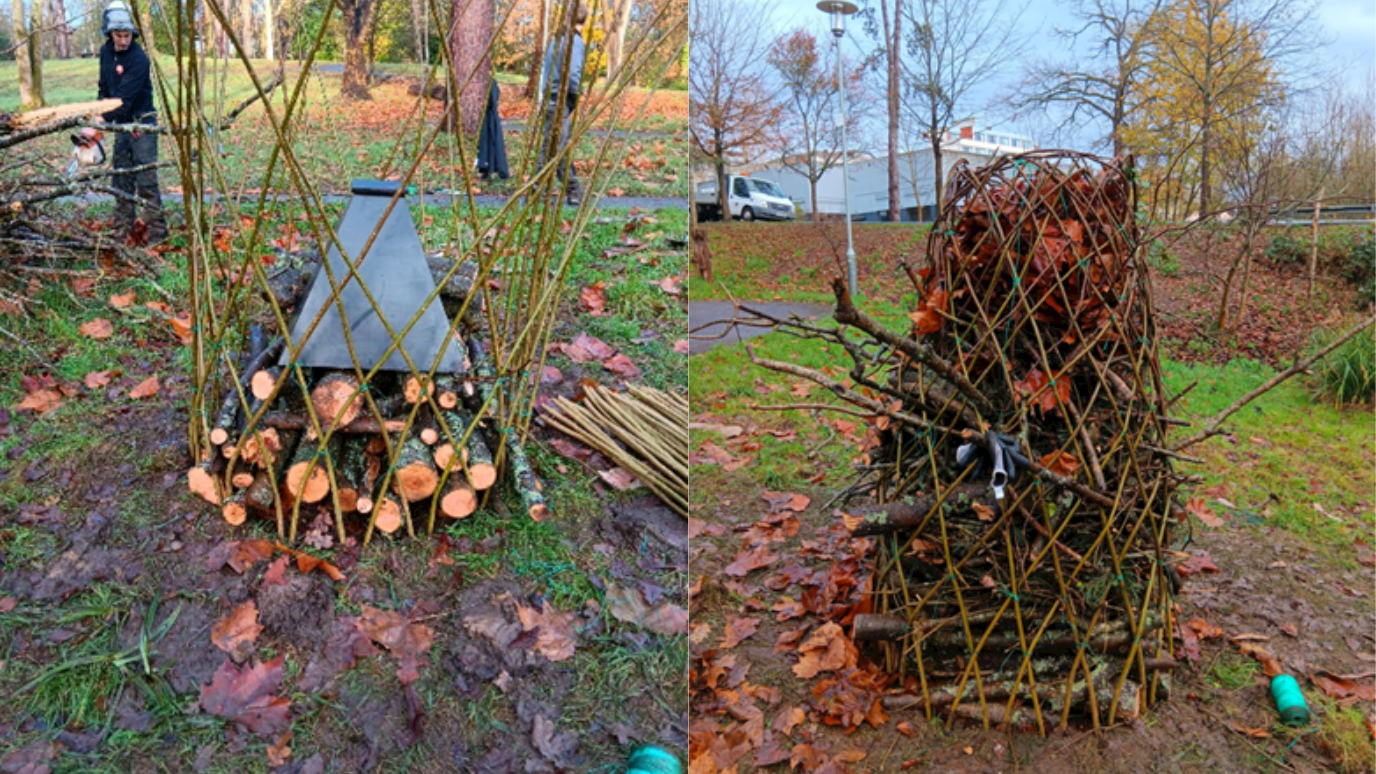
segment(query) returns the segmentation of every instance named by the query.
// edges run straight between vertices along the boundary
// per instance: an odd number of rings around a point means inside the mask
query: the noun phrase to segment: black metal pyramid
[[[440,372],[457,370],[461,362],[461,348],[448,338],[449,322],[437,295],[425,307],[421,317],[402,338],[402,345],[382,360],[393,340],[379,316],[398,334],[411,320],[436,288],[406,201],[402,198],[391,211],[353,279],[346,283],[335,302],[329,277],[323,269],[317,275],[292,326],[291,343],[301,339],[323,306],[326,310],[295,361],[302,366],[351,370],[354,364],[344,336],[346,322],[360,366],[367,371],[382,361],[381,370],[411,371],[400,350],[406,351],[418,370],[427,372],[443,347]],[[339,244],[355,262],[398,188],[398,184],[384,181],[354,180],[351,189],[353,195],[336,230]],[[344,284],[349,269],[338,248],[331,246],[326,257],[337,284]],[[377,304],[376,310],[362,291],[365,286]],[[289,353],[284,352],[280,363],[287,364]]]

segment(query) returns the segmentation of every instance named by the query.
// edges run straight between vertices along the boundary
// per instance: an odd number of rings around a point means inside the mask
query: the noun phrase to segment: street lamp
[[[847,236],[847,277],[848,291],[853,295],[858,294],[856,254],[854,250],[851,220],[851,202],[849,194],[848,154],[847,141],[847,96],[842,73],[841,50],[840,44],[845,32],[845,17],[855,13],[859,10],[856,5],[846,0],[823,0],[817,3],[817,8],[829,15],[836,48],[838,88],[841,96],[841,123],[843,179]]]

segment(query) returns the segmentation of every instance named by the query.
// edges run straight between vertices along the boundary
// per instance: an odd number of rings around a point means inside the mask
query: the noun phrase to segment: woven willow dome
[[[885,668],[902,676],[910,694],[896,704],[922,708],[929,716],[962,717],[1046,732],[1073,717],[1110,724],[1163,697],[1171,658],[1171,572],[1164,562],[1172,539],[1172,502],[1178,481],[1163,443],[1167,424],[1148,282],[1141,260],[1132,162],[1066,153],[1039,153],[999,159],[977,170],[962,163],[953,169],[942,210],[927,242],[927,264],[911,275],[920,297],[908,341],[891,343],[887,360],[866,377],[883,388],[903,422],[882,418],[865,451],[877,481],[870,489],[878,505],[853,508],[854,533],[877,541],[870,614],[857,616],[855,639],[877,642]],[[854,325],[854,309],[838,288],[838,321]]]

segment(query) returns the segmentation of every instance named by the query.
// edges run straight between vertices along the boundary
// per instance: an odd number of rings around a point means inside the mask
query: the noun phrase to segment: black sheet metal
[[[290,343],[297,344],[323,306],[327,310],[295,361],[302,366],[351,370],[353,363],[344,335],[346,320],[360,367],[367,370],[378,364],[393,340],[378,315],[398,334],[436,288],[405,198],[396,203],[358,270],[358,276],[348,280],[348,268],[338,249],[332,246],[326,257],[337,283],[344,285],[336,302],[329,278],[324,270],[317,275],[291,328]],[[402,345],[382,362],[382,371],[410,371],[400,349],[409,354],[417,369],[427,372],[442,347],[444,352],[439,368],[440,372],[458,370],[463,348],[448,338],[449,322],[437,294],[402,340]],[[354,180],[352,197],[336,230],[340,245],[354,262],[397,191],[396,182]],[[378,305],[377,310],[363,292],[365,286]],[[281,364],[288,363],[288,351],[283,353]]]

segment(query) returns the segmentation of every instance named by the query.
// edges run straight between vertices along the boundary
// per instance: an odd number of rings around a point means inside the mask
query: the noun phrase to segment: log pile
[[[854,306],[841,280],[835,283],[837,330],[793,323],[794,332],[839,344],[851,357],[850,385],[793,364],[754,359],[758,364],[815,381],[872,416],[861,454],[863,477],[848,492],[842,512],[855,538],[876,541],[869,610],[855,619],[854,638],[871,643],[905,689],[890,702],[947,717],[1047,731],[1078,716],[1099,725],[1129,718],[1166,694],[1172,659],[1172,546],[1177,476],[1164,438],[1169,425],[1138,229],[1133,162],[1051,152],[999,159],[979,169],[957,164],[919,265],[904,267],[918,298],[907,335],[895,333]]]
[[[374,374],[364,390],[356,373],[326,369],[284,368],[273,365],[282,347],[280,338],[252,358],[241,387],[227,397],[210,430],[213,458],[188,472],[192,490],[219,505],[226,522],[238,526],[252,516],[275,521],[294,510],[294,504],[331,506],[342,519],[360,517],[359,522],[390,534],[432,512],[458,520],[476,512],[481,494],[496,485],[498,477],[494,450],[504,437],[483,418],[482,393],[468,371],[433,378],[387,373]]]

